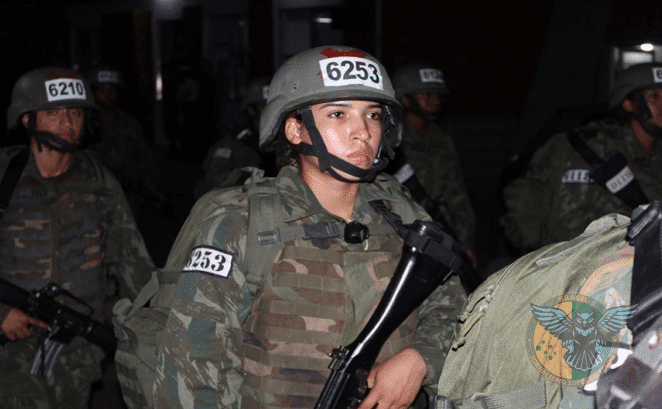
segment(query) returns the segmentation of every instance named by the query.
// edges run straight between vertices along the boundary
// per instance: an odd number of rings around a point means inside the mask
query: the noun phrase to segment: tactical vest
[[[101,198],[105,196],[110,197],[113,193],[102,184],[103,172],[88,156],[78,155],[69,170],[57,178],[47,179],[36,178],[31,172],[24,173],[16,187],[7,209],[0,222],[0,270],[7,279],[26,289],[42,288],[51,281],[65,288],[71,288],[73,293],[100,314],[106,281],[103,261],[105,237],[107,222]]]
[[[358,334],[370,317],[387,286],[400,258],[403,241],[383,220],[382,230],[370,225],[371,235],[364,243],[349,245],[340,237],[321,238],[317,241],[298,238],[283,243],[282,249],[276,257],[271,272],[263,278],[261,291],[253,302],[248,320],[244,325],[244,381],[242,387],[242,407],[248,409],[258,408],[313,407],[329,375],[329,355],[333,348],[350,343]],[[417,323],[415,312],[394,332],[383,347],[377,362],[385,361],[407,346],[412,341]],[[304,219],[287,224],[289,229],[312,224],[310,220]]]

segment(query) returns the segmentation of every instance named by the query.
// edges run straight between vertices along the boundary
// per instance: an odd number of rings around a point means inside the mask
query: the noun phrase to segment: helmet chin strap
[[[80,142],[72,144],[52,133],[43,131],[36,131],[36,113],[31,111],[28,115],[28,131],[27,129],[28,136],[33,137],[36,141],[39,152],[42,152],[42,144],[48,148],[63,153],[72,153],[80,147]]]
[[[662,127],[655,124],[652,120],[652,113],[649,107],[644,98],[643,92],[638,92],[636,97],[637,99],[637,111],[632,115],[635,120],[639,123],[646,133],[656,138],[662,139]]]
[[[384,142],[383,137],[380,142],[380,146],[378,154],[372,166],[368,169],[363,169],[352,164],[336,156],[329,153],[321,135],[315,124],[314,118],[309,106],[298,110],[299,115],[301,115],[304,125],[309,134],[312,144],[302,142],[294,146],[295,150],[308,156],[314,156],[318,158],[319,166],[322,171],[328,171],[335,178],[343,182],[354,183],[372,181],[380,171],[384,169],[388,163],[388,159],[380,156]],[[344,177],[337,172],[334,168],[358,178],[358,180],[351,180]]]

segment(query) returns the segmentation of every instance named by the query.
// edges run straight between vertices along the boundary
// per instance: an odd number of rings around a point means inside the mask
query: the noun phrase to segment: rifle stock
[[[409,229],[403,248],[403,253],[393,276],[375,311],[366,325],[354,341],[345,347],[334,349],[331,355],[332,361],[329,367],[332,371],[316,404],[315,409],[352,409],[358,407],[369,391],[367,384],[367,377],[382,347],[388,338],[400,325],[437,287],[449,279],[462,262],[462,257],[452,250],[453,239],[435,222],[424,222],[417,220]]]

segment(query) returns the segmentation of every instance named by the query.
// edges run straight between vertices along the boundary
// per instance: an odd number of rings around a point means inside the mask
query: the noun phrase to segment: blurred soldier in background
[[[111,317],[110,308],[118,296],[134,297],[149,278],[154,267],[119,184],[112,174],[90,153],[80,149],[91,110],[96,107],[88,86],[80,75],[69,69],[48,67],[26,72],[15,84],[7,114],[8,127],[24,135],[29,147],[17,146],[0,150],[0,199],[4,213],[0,215],[0,276],[27,291],[40,289],[53,282],[71,293],[83,303],[72,303],[72,307],[87,304],[93,311],[92,317],[98,320]],[[8,341],[0,350],[0,372],[4,374],[0,387],[0,408],[87,408],[92,382],[101,377],[100,363],[104,355],[103,349],[79,336],[64,345],[51,374],[41,371],[53,341],[50,337],[58,323],[45,323],[0,300],[1,335]]]
[[[122,73],[117,69],[110,67],[97,67],[91,71],[88,77],[94,94],[94,98],[99,108],[99,119],[97,125],[97,134],[95,140],[91,142],[90,148],[98,153],[104,165],[110,169],[123,187],[126,196],[136,217],[140,209],[146,204],[159,208],[164,206],[165,197],[158,187],[158,182],[161,175],[156,163],[154,156],[143,131],[138,121],[133,115],[121,108],[121,102],[126,91],[126,84]]]
[[[449,93],[443,74],[439,69],[425,65],[411,65],[397,69],[393,76],[393,82],[397,98],[405,108],[405,116],[402,145],[396,153],[396,157],[387,170],[409,189],[414,197],[434,219],[442,223],[449,232],[467,248],[467,254],[474,268],[479,265],[475,253],[475,237],[476,219],[464,181],[459,157],[450,135],[443,132],[435,122],[443,115],[445,108],[445,101]]]
[[[512,244],[523,253],[551,243],[570,239],[581,233],[592,220],[612,212],[628,215],[636,206],[662,197],[662,159],[658,152],[659,139],[662,135],[662,63],[647,63],[633,66],[622,72],[616,79],[609,100],[609,110],[615,116],[593,121],[584,126],[554,136],[535,153],[524,176],[511,182],[503,191],[506,213],[501,220],[505,235]]]
[[[233,170],[249,166],[265,169],[265,176],[275,176],[275,156],[271,153],[260,152],[258,147],[259,139],[259,125],[260,117],[265,106],[269,89],[270,77],[259,77],[250,81],[241,91],[241,115],[231,134],[220,138],[211,148],[207,154],[203,163],[204,179],[196,186],[194,194],[197,199],[208,191],[215,187],[226,187],[244,182],[234,176],[240,177],[241,173],[234,173],[232,177],[227,179]]]

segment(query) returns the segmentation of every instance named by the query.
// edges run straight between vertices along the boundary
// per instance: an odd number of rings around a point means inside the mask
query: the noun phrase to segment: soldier
[[[609,110],[616,116],[593,121],[572,131],[556,134],[535,153],[524,176],[511,182],[504,190],[506,213],[501,220],[505,235],[514,246],[525,252],[552,243],[569,239],[579,234],[591,221],[611,212],[628,214],[637,206],[662,197],[662,157],[658,153],[658,140],[662,135],[662,63],[647,63],[630,67],[617,76],[609,101]]]
[[[155,407],[308,407],[313,407],[329,374],[330,351],[355,339],[390,280],[399,259],[403,241],[367,202],[379,198],[407,223],[430,218],[394,179],[378,172],[384,167],[383,153],[390,153],[400,142],[401,110],[383,66],[369,54],[349,47],[328,45],[299,53],[282,65],[271,82],[269,99],[260,122],[260,149],[279,149],[282,169],[272,181],[272,194],[278,194],[278,209],[268,209],[263,218],[282,213],[285,225],[277,231],[295,233],[294,238],[283,237],[283,246],[269,262],[265,275],[246,269],[256,257],[267,257],[265,252],[246,254],[248,220],[248,198],[254,190],[212,191],[198,201],[172,249],[165,270],[181,271],[159,353],[153,397]],[[455,314],[466,297],[458,279],[454,277],[435,292],[388,340],[367,380],[371,391],[359,408],[410,406],[423,384],[427,385],[441,369]],[[372,233],[367,237],[354,237],[350,232],[361,225]],[[269,193],[268,185],[258,185],[257,192]],[[296,231],[309,231],[310,235],[295,235]],[[198,256],[211,262],[197,263]],[[351,69],[355,74],[343,77]]]
[[[40,289],[52,281],[67,290],[94,309],[93,317],[98,320],[110,317],[109,307],[117,295],[134,297],[150,276],[154,266],[132,217],[119,183],[96,159],[80,148],[90,110],[96,108],[86,82],[80,75],[69,69],[46,67],[26,72],[15,84],[7,114],[8,127],[26,135],[29,147],[17,146],[0,150],[3,213],[0,217],[0,276],[27,290]],[[2,333],[8,340],[0,350],[0,371],[6,375],[0,386],[0,407],[87,408],[92,382],[101,376],[100,363],[104,355],[102,349],[80,337],[75,337],[62,351],[56,362],[52,376],[30,375],[30,364],[40,366],[37,352],[43,349],[49,328],[47,324],[0,300],[0,317]]]
[[[219,139],[211,148],[207,154],[203,163],[204,179],[195,187],[195,197],[198,198],[208,191],[215,187],[223,187],[238,184],[238,180],[228,177],[233,170],[249,166],[262,168],[269,177],[275,175],[275,158],[270,154],[259,152],[258,144],[259,120],[266,104],[269,85],[271,77],[260,77],[252,80],[241,90],[241,109],[242,113],[239,123],[238,130]]]
[[[99,118],[96,139],[89,148],[98,153],[104,165],[110,169],[123,187],[126,196],[136,217],[139,209],[146,203],[159,207],[163,205],[165,198],[156,185],[161,176],[153,154],[140,124],[134,116],[120,106],[123,95],[126,91],[126,84],[122,72],[113,67],[101,66],[93,69],[88,76],[90,85],[94,94],[94,98],[99,108]]]
[[[411,65],[397,69],[393,76],[393,82],[397,99],[401,102],[405,109],[405,116],[402,145],[388,171],[411,190],[414,197],[436,220],[442,222],[452,235],[467,248],[467,255],[475,269],[479,264],[475,253],[475,233],[476,221],[468,193],[466,189],[458,155],[451,137],[440,129],[435,122],[443,115],[449,91],[442,73],[439,69],[426,65]],[[411,186],[413,177],[417,180],[421,190]]]

